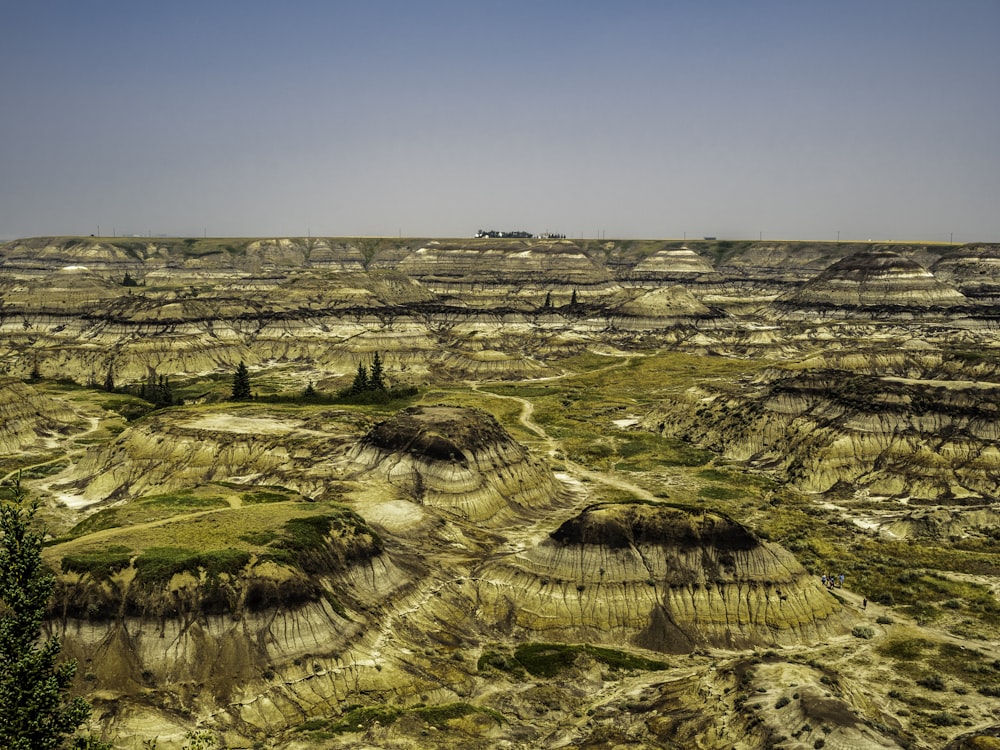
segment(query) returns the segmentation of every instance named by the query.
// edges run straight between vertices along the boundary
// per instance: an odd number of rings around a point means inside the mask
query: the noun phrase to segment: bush
[[[782,696],[776,701],[775,708],[779,709],[789,704],[791,700],[786,696]]]
[[[934,674],[917,680],[916,683],[921,686],[934,691],[943,691],[945,688],[945,684],[940,675]]]
[[[949,712],[945,711],[941,711],[932,715],[930,718],[931,723],[937,726],[956,726],[961,724],[961,720],[957,717]]]
[[[874,637],[875,633],[871,627],[865,626],[855,626],[852,630],[852,635],[855,637],[865,639],[870,639]]]

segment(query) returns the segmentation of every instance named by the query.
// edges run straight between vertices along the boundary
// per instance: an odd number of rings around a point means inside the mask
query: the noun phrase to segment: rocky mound
[[[1000,244],[962,246],[949,250],[933,263],[931,270],[935,276],[956,287],[968,298],[974,299],[978,302],[991,303],[1000,299]]]
[[[844,370],[820,369],[794,372],[773,370],[755,383],[745,383],[737,390],[716,390],[706,383],[660,405],[643,423],[660,434],[684,438],[712,448],[728,458],[777,472],[801,491],[816,492],[866,489],[873,495],[947,502],[979,502],[1000,495],[1000,415],[997,386],[989,383],[953,382],[864,374]]]
[[[686,247],[680,248],[667,248],[656,251],[639,262],[630,274],[630,278],[637,280],[663,281],[683,281],[708,276],[719,278],[709,261]]]
[[[9,377],[0,376],[0,455],[12,455],[44,447],[46,443],[56,440],[72,429],[77,420],[75,415],[65,402],[45,396],[30,385]]]
[[[449,510],[471,521],[497,523],[508,519],[513,514],[528,512],[533,508],[551,505],[564,490],[551,471],[529,456],[527,450],[513,439],[491,415],[477,409],[452,406],[423,406],[408,408],[374,427],[352,451],[352,457],[364,470],[373,472],[404,491],[416,502]]]
[[[919,263],[888,250],[855,253],[835,263],[795,292],[785,297],[781,302],[793,306],[825,306],[855,308],[950,308],[966,306],[969,302],[958,290],[939,280]]]
[[[745,528],[722,516],[661,505],[639,504],[602,504],[592,506],[554,531],[547,540],[522,553],[488,564],[477,573],[477,617],[515,635],[546,640],[579,640],[608,643],[626,643],[666,652],[686,652],[700,646],[743,648],[755,645],[801,642],[844,631],[840,604],[781,547],[760,540]]]
[[[107,445],[92,447],[69,471],[56,477],[53,488],[64,501],[76,507],[104,501],[120,501],[222,481],[279,485],[312,497],[323,497],[331,477],[332,463],[342,459],[353,437],[354,425],[341,424],[339,412],[312,415],[309,419],[298,419],[263,409],[217,410],[209,413],[181,408],[151,414],[123,432]]]
[[[700,302],[683,286],[676,285],[652,290],[644,293],[618,308],[614,317],[615,325],[619,327],[641,329],[669,326],[718,316]]]

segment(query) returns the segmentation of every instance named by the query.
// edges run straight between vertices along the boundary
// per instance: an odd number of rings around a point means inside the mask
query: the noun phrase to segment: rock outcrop
[[[0,376],[0,455],[12,455],[36,450],[59,443],[64,435],[80,425],[75,413],[64,401],[43,395],[30,385],[14,378]]]
[[[655,409],[644,423],[661,434],[686,438],[713,448],[729,458],[774,471],[802,491],[867,490],[871,495],[950,502],[973,503],[1000,496],[1000,416],[997,406],[1000,387],[992,383],[954,382],[819,368],[793,371],[773,371],[737,390],[714,390],[706,383]]]
[[[476,409],[448,406],[411,407],[375,426],[351,453],[352,458],[364,471],[371,472],[404,491],[414,502],[445,510],[472,522],[493,526],[507,523],[512,516],[528,514],[556,503],[565,491],[548,468],[532,457],[488,414]]]
[[[782,548],[760,540],[745,528],[721,516],[662,505],[638,504],[603,504],[591,506],[559,527],[549,538],[524,552],[489,563],[475,573],[477,618],[516,637],[608,643],[626,642],[658,651],[683,653],[702,646],[733,648],[809,641],[845,630],[840,604]]]
[[[837,262],[790,295],[778,301],[783,305],[794,308],[838,308],[850,310],[866,310],[949,309],[968,306],[968,301],[958,290],[939,280],[929,271],[916,262],[891,251],[883,250],[857,253]]]

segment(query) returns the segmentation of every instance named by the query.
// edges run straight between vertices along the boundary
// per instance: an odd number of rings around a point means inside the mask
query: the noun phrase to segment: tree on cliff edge
[[[62,647],[57,637],[42,640],[42,622],[56,581],[41,561],[42,536],[31,527],[37,510],[37,501],[27,502],[18,477],[0,499],[0,748],[7,750],[54,750],[65,747],[65,740],[89,717],[91,706],[81,697],[69,699],[67,695],[77,668],[76,661],[56,662]],[[78,737],[75,747],[103,747]]]

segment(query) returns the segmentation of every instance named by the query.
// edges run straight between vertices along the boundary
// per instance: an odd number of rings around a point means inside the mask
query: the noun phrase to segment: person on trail
[[[845,578],[845,574],[841,573],[839,576],[839,587],[842,589]]]
[[[824,573],[821,577],[821,581],[824,586],[824,588],[827,584],[827,577]]]
[[[862,609],[865,610],[866,610],[867,606],[867,598],[863,598],[862,605]]]

